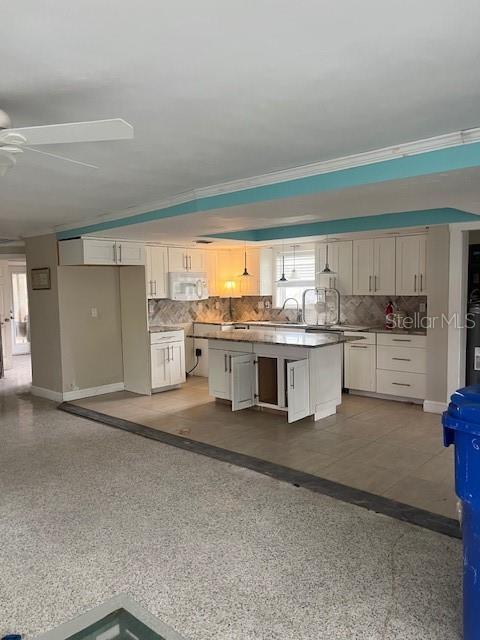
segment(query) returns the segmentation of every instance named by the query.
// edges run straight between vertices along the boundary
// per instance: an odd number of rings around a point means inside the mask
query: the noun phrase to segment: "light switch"
[[[96,307],[92,307],[91,310],[91,317],[94,318],[98,318],[98,309]]]

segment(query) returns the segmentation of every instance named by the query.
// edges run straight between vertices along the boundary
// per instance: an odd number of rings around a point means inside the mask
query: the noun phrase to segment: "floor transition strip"
[[[58,408],[63,411],[112,427],[120,429],[176,447],[238,466],[246,468],[274,478],[333,498],[345,502],[454,538],[461,538],[461,530],[457,520],[437,514],[381,496],[357,489],[304,472],[246,455],[162,431],[67,402],[62,402]]]

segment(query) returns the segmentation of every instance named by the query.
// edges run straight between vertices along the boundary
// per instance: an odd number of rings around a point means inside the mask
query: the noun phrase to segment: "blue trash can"
[[[462,502],[462,527],[464,567],[463,582],[463,600],[464,640],[478,640],[480,636],[480,384],[460,389],[453,394],[447,411],[443,413],[442,422],[444,430],[444,444],[447,448],[451,444],[455,444],[455,492]]]

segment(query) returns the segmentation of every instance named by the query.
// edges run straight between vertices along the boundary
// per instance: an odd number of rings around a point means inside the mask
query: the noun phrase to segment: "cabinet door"
[[[344,382],[346,388],[367,391],[376,391],[376,349],[375,345],[353,344],[345,344],[344,351]]]
[[[413,235],[411,236],[396,237],[396,295],[420,295],[420,255],[423,235]]]
[[[373,239],[362,239],[353,241],[353,295],[373,295],[374,258],[374,243]]]
[[[341,242],[329,243],[329,260],[331,269],[335,271],[336,275],[332,276],[333,284],[333,288],[337,288],[342,295],[352,295],[353,287],[353,270],[352,266],[353,260],[353,249],[351,241],[343,241]]]
[[[169,353],[169,360],[168,364],[169,368],[169,374],[170,380],[169,384],[173,385],[182,383],[186,381],[185,364],[185,346],[184,341],[178,341],[168,345]]]
[[[217,349],[209,349],[208,354],[208,359],[209,367],[208,371],[209,393],[212,396],[227,399],[231,399],[231,391],[229,365],[229,355],[226,351]]]
[[[386,238],[378,238],[374,239],[374,265],[373,292],[377,295],[395,295],[395,238],[384,237]]]
[[[419,292],[422,296],[427,294],[426,266],[427,254],[427,235],[419,236]]]
[[[89,239],[83,239],[83,250],[84,254],[83,259],[83,264],[98,265],[114,265],[117,263],[116,258],[116,243],[112,240],[103,240]]]
[[[145,265],[145,256],[144,245],[140,243],[132,242],[116,241],[116,254],[117,264],[122,265]]]
[[[255,357],[252,353],[245,355],[229,355],[231,378],[231,387],[232,411],[241,410],[255,405],[255,368],[254,361]]]
[[[151,345],[151,370],[152,388],[160,388],[170,385],[169,351],[169,345]]]
[[[168,250],[168,272],[181,272],[187,270],[187,252],[185,248],[170,247]]]
[[[289,423],[302,419],[310,414],[309,389],[309,371],[308,360],[298,360],[300,361],[287,362],[287,380],[288,418]]]
[[[187,257],[187,270],[194,272],[203,272],[206,270],[205,261],[205,252],[201,250],[197,249],[187,249],[186,251]]]
[[[146,277],[147,293],[147,298],[167,298],[167,264],[168,260],[166,247],[152,246],[146,246],[145,251]]]

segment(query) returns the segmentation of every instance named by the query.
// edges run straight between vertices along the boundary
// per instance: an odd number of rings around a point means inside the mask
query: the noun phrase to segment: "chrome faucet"
[[[303,320],[303,314],[301,308],[300,310],[300,305],[297,299],[292,297],[288,297],[284,302],[281,308],[278,312],[279,313],[285,310],[285,307],[288,301],[293,301],[296,303],[297,307],[297,312],[296,310],[297,316],[297,322],[302,324]]]

